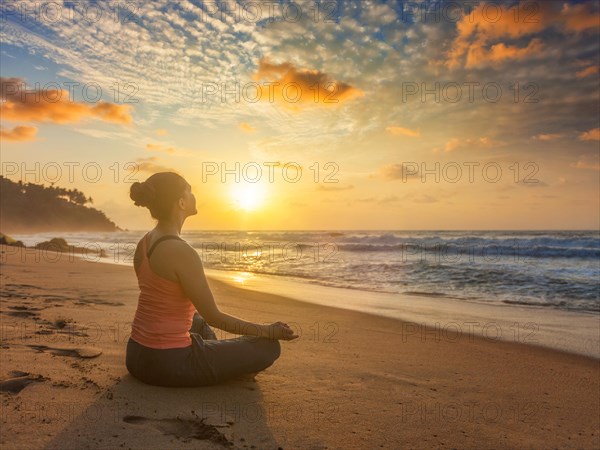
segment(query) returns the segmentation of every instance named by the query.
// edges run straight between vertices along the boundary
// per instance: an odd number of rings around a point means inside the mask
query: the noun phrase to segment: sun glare
[[[251,273],[247,272],[239,272],[231,277],[233,281],[238,283],[243,284],[250,279],[254,277],[255,276]]]
[[[231,194],[234,204],[240,209],[247,211],[253,211],[260,207],[264,201],[265,195],[264,187],[256,183],[244,183],[242,184],[237,184],[231,188]]]

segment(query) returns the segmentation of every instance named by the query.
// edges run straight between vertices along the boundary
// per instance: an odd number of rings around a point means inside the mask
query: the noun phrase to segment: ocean
[[[182,231],[182,237],[197,250],[207,270],[242,272],[298,281],[302,283],[364,291],[409,295],[418,302],[420,296],[454,299],[465,302],[490,303],[501,305],[520,305],[592,313],[600,312],[600,231],[421,231],[327,230],[323,231]],[[106,233],[44,233],[12,236],[29,246],[54,237],[63,237],[69,244],[94,249],[104,249],[108,257],[102,258],[91,252],[83,257],[88,260],[131,265],[136,244],[147,230]]]

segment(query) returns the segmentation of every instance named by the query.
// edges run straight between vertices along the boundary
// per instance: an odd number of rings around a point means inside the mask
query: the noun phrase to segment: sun
[[[252,211],[258,209],[263,204],[265,197],[265,191],[264,187],[257,183],[238,183],[232,187],[231,194],[234,204],[240,209],[247,211]]]

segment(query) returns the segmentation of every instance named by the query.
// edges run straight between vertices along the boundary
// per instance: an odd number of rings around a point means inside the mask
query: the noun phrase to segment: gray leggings
[[[259,372],[271,366],[280,355],[280,344],[278,340],[245,335],[229,339],[218,340],[213,331],[196,311],[190,331],[192,343],[189,347],[168,349],[155,349],[144,346],[129,338],[126,351],[126,367],[130,374],[144,383],[160,386],[177,387],[189,387],[213,385],[244,374]]]

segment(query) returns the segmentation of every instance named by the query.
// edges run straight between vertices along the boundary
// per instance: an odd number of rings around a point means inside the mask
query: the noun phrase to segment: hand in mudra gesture
[[[271,339],[282,340],[292,340],[298,338],[299,336],[295,334],[293,330],[284,322],[279,321],[269,325],[266,325],[264,330],[265,332],[264,336]]]

